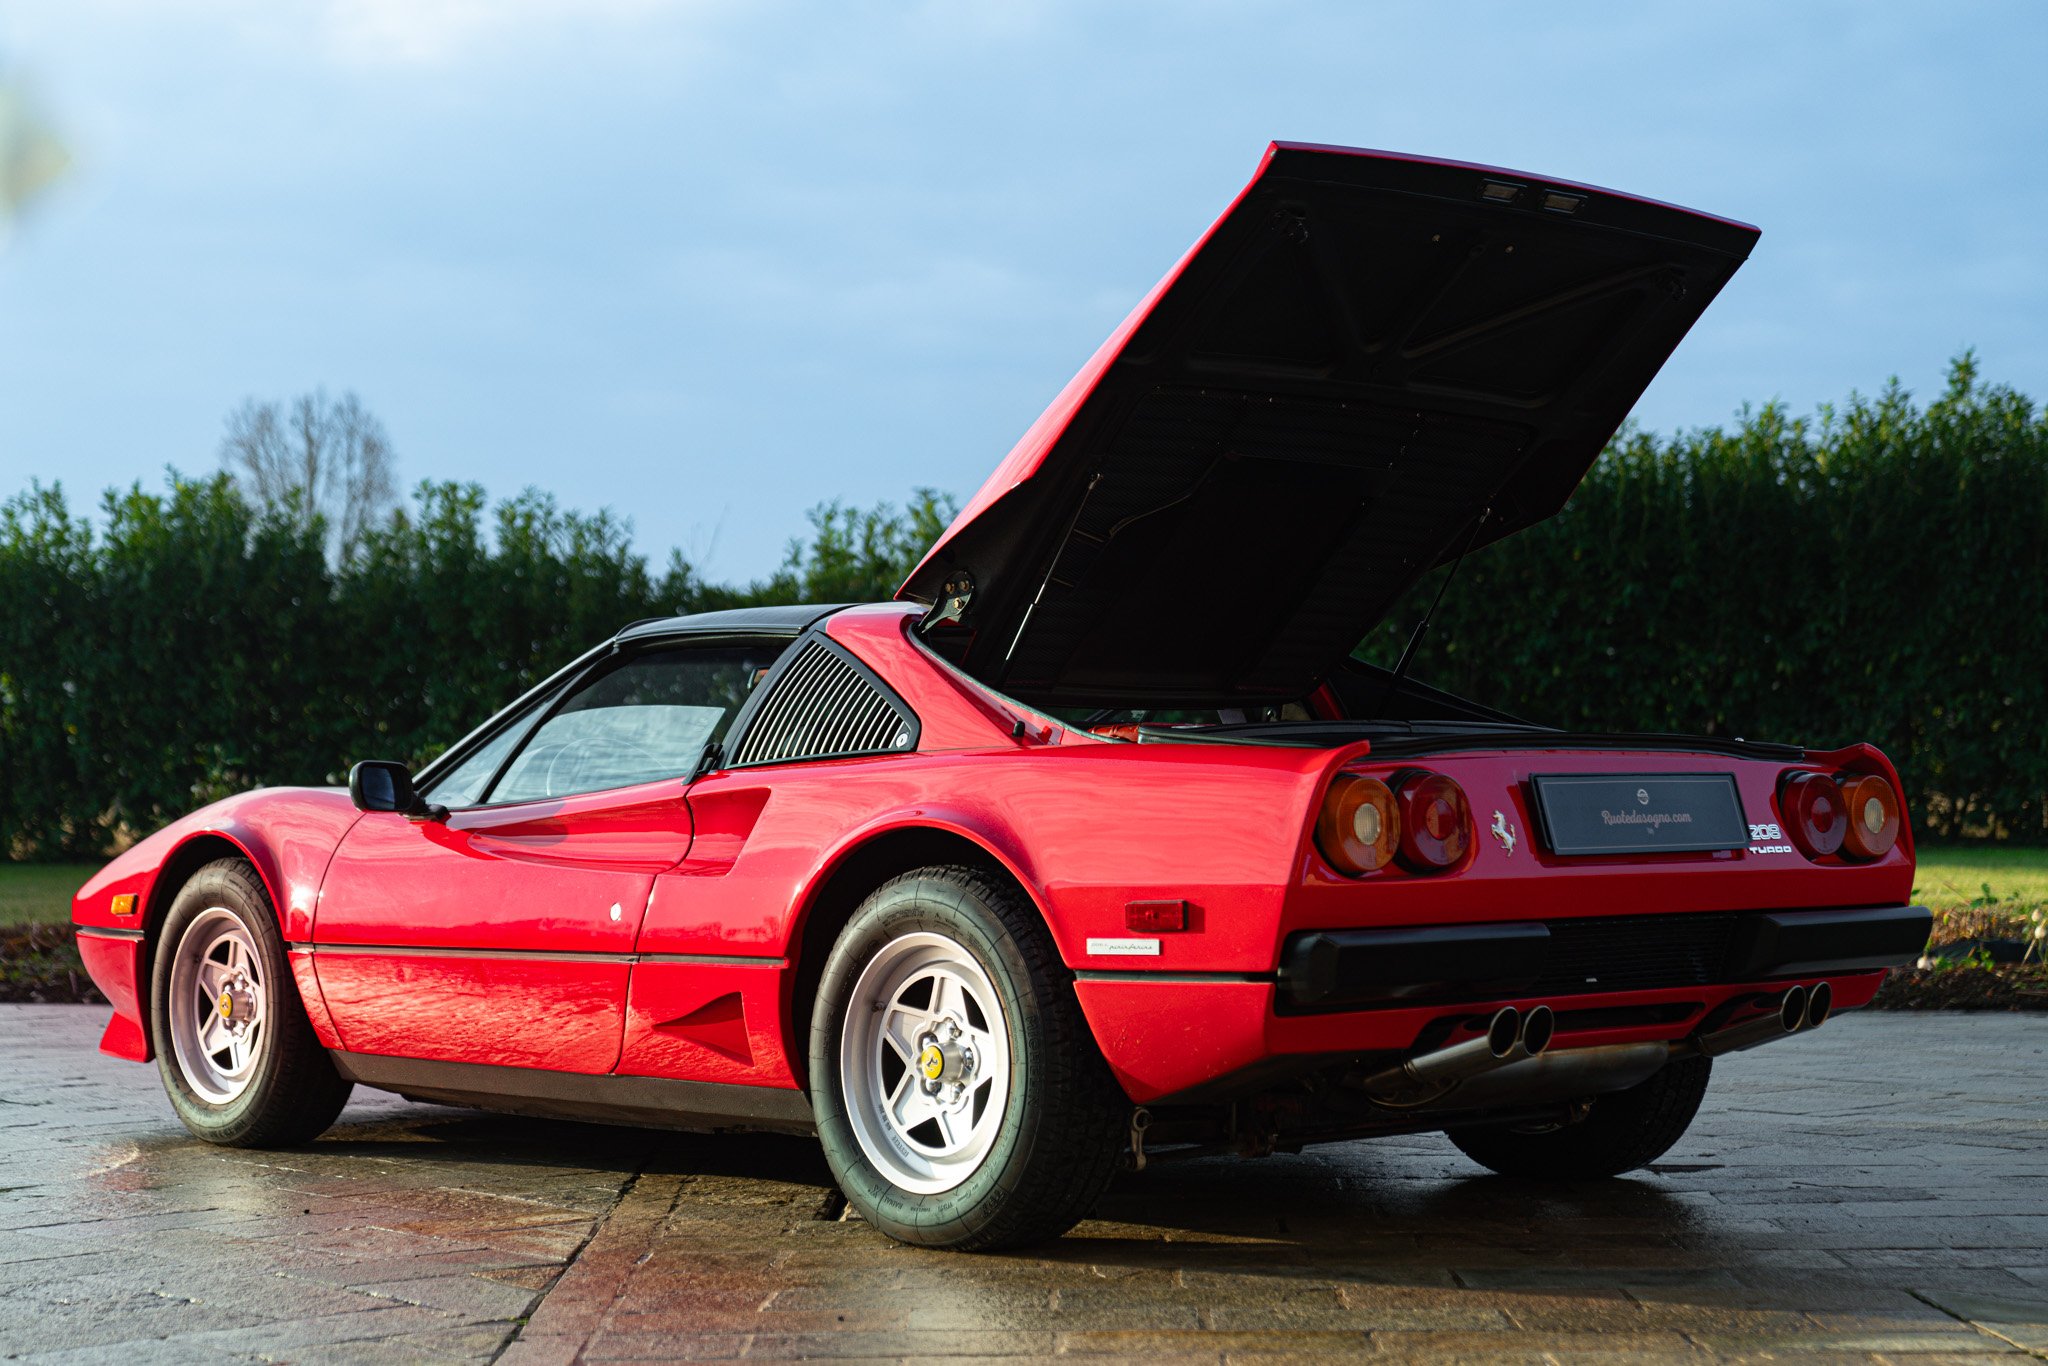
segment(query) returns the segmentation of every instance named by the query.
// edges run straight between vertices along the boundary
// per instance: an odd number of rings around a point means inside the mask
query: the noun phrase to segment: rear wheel
[[[1711,1073],[1710,1059],[1694,1057],[1673,1060],[1637,1086],[1594,1099],[1585,1118],[1575,1123],[1537,1128],[1494,1127],[1447,1130],[1447,1137],[1474,1161],[1504,1175],[1554,1179],[1606,1178],[1648,1164],[1668,1151],[1690,1126],[1705,1093]]]
[[[179,892],[159,932],[149,997],[159,1071],[175,1112],[195,1136],[226,1146],[275,1147],[307,1142],[330,1126],[347,1100],[352,1086],[338,1075],[311,1028],[294,982],[268,895],[254,869],[239,859],[223,859],[200,868]]]
[[[1108,1073],[1078,1008],[1068,975],[1035,909],[1012,885],[976,868],[935,866],[894,879],[869,896],[833,947],[820,982],[809,1045],[810,1088],[824,1153],[849,1202],[869,1222],[902,1242],[987,1251],[1057,1236],[1085,1216],[1115,1173],[1130,1105]]]

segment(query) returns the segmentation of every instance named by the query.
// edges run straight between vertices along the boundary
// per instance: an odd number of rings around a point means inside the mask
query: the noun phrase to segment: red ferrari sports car
[[[632,623],[411,773],[397,762],[358,763],[348,789],[262,789],[200,809],[118,856],[75,899],[80,949],[115,1010],[102,1049],[159,1067],[174,1108],[195,1134],[226,1145],[300,1144],[330,1125],[353,1085],[509,1111],[695,1129],[815,1132],[850,1203],[875,1226],[912,1243],[988,1249],[1056,1235],[1082,1217],[1116,1171],[1191,1152],[1262,1154],[1366,1136],[1438,1130],[1494,1171],[1561,1177],[1613,1175],[1661,1155],[1691,1122],[1716,1057],[1816,1028],[1925,947],[1896,773],[1881,753],[1714,738],[1561,733],[1353,660],[1353,647],[1425,575],[1558,511],[1661,363],[1753,246],[1753,227],[1622,194],[1495,169],[1340,148],[1274,145],[1248,187],[1028,430],[891,603],[733,611]],[[1529,611],[1561,610],[1531,583]]]

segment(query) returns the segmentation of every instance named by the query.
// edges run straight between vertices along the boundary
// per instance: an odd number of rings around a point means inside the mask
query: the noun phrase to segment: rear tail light
[[[1795,844],[1810,858],[1821,858],[1835,854],[1842,848],[1847,831],[1846,806],[1842,788],[1831,776],[1806,770],[1789,775],[1780,786],[1779,805],[1786,830]]]
[[[1394,795],[1383,781],[1346,773],[1333,780],[1317,819],[1315,839],[1324,855],[1338,871],[1355,876],[1382,868],[1393,858],[1401,840],[1401,820]]]
[[[1400,784],[1400,852],[1405,861],[1422,872],[1452,867],[1463,858],[1471,844],[1472,824],[1469,802],[1458,783],[1443,775],[1423,773],[1410,776]]]
[[[1897,793],[1886,779],[1874,774],[1844,776],[1840,783],[1844,812],[1842,850],[1845,856],[1860,860],[1873,860],[1886,854],[1896,842],[1901,826],[1901,809]]]

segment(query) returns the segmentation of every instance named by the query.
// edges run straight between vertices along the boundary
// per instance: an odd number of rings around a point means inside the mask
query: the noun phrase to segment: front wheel
[[[1556,1179],[1606,1178],[1646,1165],[1667,1152],[1685,1132],[1696,1115],[1710,1079],[1711,1062],[1703,1057],[1674,1059],[1644,1081],[1625,1090],[1595,1098],[1584,1118],[1573,1124],[1535,1127],[1485,1127],[1448,1130],[1449,1139],[1473,1160],[1503,1175]]]
[[[1130,1106],[1112,1080],[1081,1015],[1067,974],[1034,907],[1012,886],[978,869],[936,866],[893,879],[870,896],[838,939],[824,967],[813,1015],[809,1054],[810,1091],[825,1156],[850,1204],[869,1222],[904,1243],[992,1251],[1057,1236],[1085,1216],[1114,1174]]]
[[[200,868],[177,894],[159,932],[150,992],[152,1032],[161,1076],[174,1109],[187,1128],[201,1139],[231,1147],[281,1147],[308,1141],[329,1127],[347,1100],[352,1086],[339,1076],[314,1033],[296,989],[269,897],[253,868],[238,859],[222,859]]]

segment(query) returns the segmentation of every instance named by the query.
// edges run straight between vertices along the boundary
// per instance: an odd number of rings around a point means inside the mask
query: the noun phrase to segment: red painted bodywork
[[[505,1064],[589,1074],[609,1073],[619,1059],[631,955],[656,874],[681,860],[691,843],[690,812],[679,781],[574,797],[458,812],[444,822],[414,821],[393,813],[367,814],[344,838],[329,867],[313,929],[320,989],[341,1046],[352,1052],[414,1056],[442,1061]],[[524,1021],[547,1021],[545,1029],[506,1027]]]
[[[1407,1048],[1444,1007],[1387,1008],[1308,1016],[1276,1014],[1272,981],[1150,980],[1150,974],[1272,974],[1283,939],[1296,930],[1713,910],[1889,905],[1906,901],[1914,877],[1911,839],[1866,866],[1742,852],[1562,860],[1522,838],[1511,856],[1482,834],[1460,867],[1429,877],[1396,869],[1352,879],[1328,869],[1312,843],[1312,812],[1337,771],[1390,772],[1363,744],[1337,749],[1110,742],[1060,726],[982,690],[916,641],[914,608],[879,604],[834,615],[826,629],[899,691],[923,723],[916,753],[791,763],[543,804],[459,813],[444,824],[357,813],[329,790],[257,793],[206,809],[129,851],[79,893],[79,924],[114,927],[106,902],[118,890],[149,892],[156,867],[187,838],[230,836],[264,871],[300,961],[316,945],[318,974],[298,973],[323,1039],[354,1052],[783,1087],[798,1086],[804,1068],[791,1008],[804,917],[843,860],[873,840],[910,829],[948,832],[999,860],[1035,898],[1067,964],[1082,974],[1077,993],[1103,1052],[1134,1101],[1176,1094],[1275,1056]],[[1750,818],[1772,817],[1781,764],[1705,754],[1506,750],[1450,753],[1428,763],[1463,785],[1483,828],[1496,808],[1522,833],[1531,829],[1523,779],[1535,771],[1734,771]],[[136,941],[93,941],[87,963],[117,1008],[105,1047],[134,1058],[143,1034]],[[1685,999],[1699,1008],[1680,1023],[1575,1037],[1574,1044],[1684,1036],[1710,1008],[1756,984],[1553,998],[1558,1009]],[[1124,935],[1127,902],[1185,900],[1189,928],[1163,934],[1158,958],[1092,957],[1087,940]],[[1879,974],[1833,979],[1840,1007],[1867,1002]],[[1876,751],[1860,748],[1814,758],[1822,767],[1859,763],[1897,779]]]
[[[1134,1102],[1189,1093],[1276,1058],[1407,1050],[1448,1013],[1483,1015],[1494,1003],[1280,1014],[1274,976],[1284,941],[1295,931],[1666,913],[1902,905],[1914,880],[1911,836],[1869,865],[1754,851],[1560,859],[1540,849],[1525,795],[1534,772],[1733,772],[1750,821],[1775,820],[1782,761],[1609,745],[1449,750],[1420,762],[1463,786],[1480,831],[1460,865],[1427,877],[1393,867],[1353,879],[1326,866],[1312,838],[1316,810],[1339,772],[1387,775],[1418,762],[1380,760],[1365,742],[1334,748],[1176,742],[1126,728],[1090,735],[996,693],[932,651],[914,629],[922,606],[880,603],[827,614],[823,630],[887,684],[916,716],[916,747],[905,752],[735,768],[578,797],[456,812],[443,821],[359,813],[340,790],[279,788],[230,798],[176,822],[120,856],[80,891],[74,909],[87,966],[116,1008],[102,1047],[123,1058],[149,1059],[147,962],[180,875],[223,852],[245,855],[265,880],[313,1028],[327,1046],[352,1053],[785,1089],[804,1083],[801,983],[822,949],[804,935],[811,916],[869,890],[854,880],[892,848],[914,846],[926,861],[974,857],[1006,868],[1042,913],[1103,1055]],[[963,527],[1015,504],[1155,307],[1210,239],[1206,236],[1133,313],[1003,461],[919,573],[942,558]],[[1554,998],[1569,1044],[1684,1038],[1716,1007],[1762,983]],[[1090,939],[1124,939],[1130,902],[1184,903],[1186,928],[1159,933],[1156,957],[1091,954]],[[1650,1002],[1687,1002],[1684,1018],[1626,1030],[1571,1030],[1569,1010]],[[1882,974],[1867,971],[1832,980],[1839,1008],[1866,1003]],[[1897,776],[1877,751],[1861,747],[1809,759]],[[1331,687],[1316,686],[1307,705],[1325,718],[1341,715]],[[1521,836],[1511,848],[1485,834],[1495,813]],[[114,917],[113,896],[138,894],[140,915]],[[1754,231],[1704,216],[1745,248]]]
[[[107,947],[121,940],[106,940],[87,948],[94,929],[124,935],[155,930],[179,888],[160,878],[165,867],[200,854],[199,863],[236,853],[248,860],[262,877],[288,943],[309,938],[322,880],[336,845],[361,814],[340,789],[262,789],[218,801],[157,831],[117,857],[79,889],[72,907],[88,969],[117,1010],[101,1046],[111,1053],[143,1062],[154,1057],[145,1008],[124,1009],[125,1002],[138,1002],[145,977],[147,939],[119,952]],[[135,893],[140,912],[124,919],[111,913],[114,896]],[[294,972],[304,995],[311,980]]]

